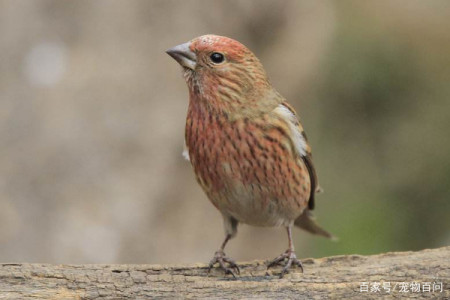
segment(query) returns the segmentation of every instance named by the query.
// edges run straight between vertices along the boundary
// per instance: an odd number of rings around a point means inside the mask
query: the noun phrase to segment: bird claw
[[[223,251],[219,250],[220,251],[216,251],[213,258],[210,262],[208,268],[208,274],[216,263],[218,263],[220,268],[224,270],[226,275],[227,274],[231,274],[235,279],[236,277],[235,272],[237,273],[236,274],[240,275],[240,270],[238,266],[233,259],[227,257]],[[227,263],[229,267],[226,266]]]
[[[289,249],[268,263],[267,269],[268,269],[276,265],[284,265],[284,266],[280,274],[280,278],[283,278],[284,275],[287,274],[291,266],[298,266],[301,270],[302,274],[303,272],[303,266],[300,260],[296,258],[295,252]]]

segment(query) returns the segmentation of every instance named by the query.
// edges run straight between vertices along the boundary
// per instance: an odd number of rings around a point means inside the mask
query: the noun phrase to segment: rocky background
[[[298,257],[313,257],[352,253],[367,254],[398,250],[414,250],[450,244],[450,83],[450,3],[444,0],[352,1],[243,1],[106,0],[90,1],[1,0],[0,6],[0,262],[99,263],[152,263],[207,262],[223,239],[222,219],[196,183],[189,164],[181,157],[187,102],[187,90],[178,65],[165,53],[166,49],[203,34],[212,33],[232,37],[247,45],[262,61],[274,85],[297,109],[312,143],[316,167],[324,193],[318,196],[315,213],[322,224],[341,239],[336,243],[309,235],[299,230],[294,231]],[[288,246],[285,231],[280,228],[255,228],[242,225],[237,236],[227,247],[227,254],[239,260],[274,258]]]

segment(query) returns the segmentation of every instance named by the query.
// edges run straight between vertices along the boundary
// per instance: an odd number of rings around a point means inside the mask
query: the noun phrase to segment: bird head
[[[266,106],[265,98],[274,98],[275,92],[271,86],[262,65],[256,56],[245,46],[237,41],[227,37],[212,35],[204,35],[170,49],[166,52],[177,61],[183,68],[183,73],[189,88],[191,101],[203,101],[210,107],[227,111],[233,111],[237,113],[249,112],[249,106]]]

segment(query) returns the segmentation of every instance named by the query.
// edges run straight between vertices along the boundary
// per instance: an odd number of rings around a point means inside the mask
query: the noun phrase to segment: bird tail
[[[320,226],[315,220],[315,218],[309,209],[305,209],[303,213],[295,220],[294,224],[299,227],[313,234],[322,236],[333,240],[337,240],[337,237],[336,237],[321,227]]]

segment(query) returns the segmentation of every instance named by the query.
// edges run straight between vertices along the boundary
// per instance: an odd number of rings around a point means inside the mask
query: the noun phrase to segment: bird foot
[[[284,266],[281,272],[280,277],[281,278],[286,274],[287,274],[291,266],[298,266],[301,270],[303,274],[303,266],[300,260],[296,258],[296,256],[295,252],[289,249],[268,263],[267,269],[268,269],[276,265],[284,265]]]
[[[212,260],[210,261],[208,269],[208,274],[216,262],[220,265],[218,266],[225,271],[225,274],[231,274],[235,279],[236,277],[235,272],[237,273],[236,274],[240,275],[240,270],[238,266],[235,262],[235,261],[230,258],[228,258],[222,250],[217,250],[219,251],[216,251]],[[228,264],[228,268],[227,266],[226,264]]]

